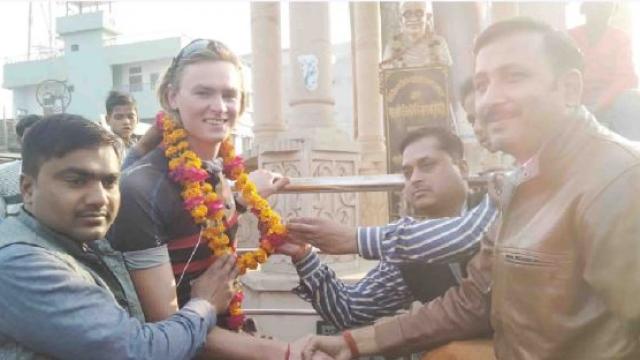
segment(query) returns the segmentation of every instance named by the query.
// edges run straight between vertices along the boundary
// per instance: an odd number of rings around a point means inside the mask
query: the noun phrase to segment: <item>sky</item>
[[[251,50],[250,5],[249,1],[112,1],[111,12],[117,28],[121,33],[121,41],[144,40],[182,35],[194,38],[200,37],[217,39],[225,43],[238,54],[248,54]],[[28,38],[28,1],[0,1],[0,84],[2,79],[2,65],[7,61],[26,59]],[[33,1],[32,10],[32,44],[48,46],[49,42],[49,5],[54,15],[64,15],[65,11],[64,1]],[[332,1],[330,5],[331,37],[333,43],[342,43],[350,41],[349,6],[347,1]],[[285,3],[281,7],[281,41],[283,48],[289,47],[288,16],[288,7]],[[0,88],[0,118],[4,109],[8,117],[11,113],[11,99],[9,91]]]

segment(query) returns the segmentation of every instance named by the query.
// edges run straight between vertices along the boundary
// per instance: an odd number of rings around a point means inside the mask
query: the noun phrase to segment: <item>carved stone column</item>
[[[359,150],[352,138],[338,128],[333,118],[334,102],[332,95],[331,48],[329,28],[329,11],[327,3],[314,3],[292,2],[290,6],[290,81],[288,102],[291,112],[286,111],[288,128],[269,141],[260,142],[259,147],[253,148],[250,155],[257,158],[257,167],[278,172],[290,177],[303,177],[357,175],[359,170]],[[275,255],[257,272],[251,272],[242,277],[246,295],[245,308],[307,308],[311,307],[289,291],[299,282],[297,274],[288,257]],[[271,205],[286,219],[296,216],[325,217],[348,225],[356,225],[358,210],[356,193],[340,194],[298,194],[278,195],[270,198]],[[315,330],[315,319],[311,317],[300,317],[283,328],[281,316],[259,317],[261,328],[267,333],[290,341]],[[363,268],[355,255],[333,256],[322,256],[323,260],[330,265],[339,275],[359,273],[371,267]],[[254,43],[264,41],[265,34],[256,32],[252,40]],[[254,54],[255,61],[259,61],[259,55]],[[256,99],[263,95],[256,93]]]
[[[290,43],[291,97],[289,101],[292,111],[291,127],[302,129],[330,127],[335,127],[332,116],[334,102],[331,92],[331,49],[329,19],[329,4],[325,2],[291,2],[289,6],[290,12]]]
[[[452,103],[457,97],[459,88],[463,81],[472,74],[474,61],[473,50],[473,43],[475,38],[480,31],[480,11],[479,4],[475,2],[433,2],[434,20],[436,32],[445,38],[448,43],[452,58],[455,59],[450,69],[449,75],[451,80],[451,85]]]
[[[280,4],[276,2],[251,2],[251,31],[252,39],[259,39],[259,41],[252,41],[252,57],[253,115],[255,139],[254,143],[259,147],[263,143],[271,141],[280,133],[285,130],[284,122],[281,105],[282,101],[281,47],[280,12]]]
[[[381,34],[380,5],[376,2],[357,2],[351,4],[352,20],[352,39],[355,98],[355,120],[357,124],[357,140],[361,154],[360,171],[361,175],[386,173],[387,168],[383,118],[382,99],[380,92],[380,80],[378,75],[378,65],[381,60]],[[368,193],[359,195],[359,225],[380,225],[388,222],[388,202],[386,193]]]

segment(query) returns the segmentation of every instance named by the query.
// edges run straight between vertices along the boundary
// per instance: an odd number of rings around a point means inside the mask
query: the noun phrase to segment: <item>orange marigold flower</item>
[[[286,231],[286,226],[280,222],[271,227],[271,230],[276,234],[284,234]]]
[[[239,175],[236,181],[236,186],[244,187],[249,179],[248,180],[248,175],[245,173],[241,173],[243,174]]]
[[[216,245],[215,247],[210,241],[208,244],[208,248],[212,251],[211,252],[215,254],[215,253],[217,249]]]
[[[165,152],[165,156],[170,158],[175,156],[179,151],[180,150],[176,147],[174,146],[170,146],[166,148]]]
[[[192,160],[199,159],[198,155],[194,152],[190,150],[189,150],[182,152],[182,157],[187,160]]]
[[[175,140],[173,141],[180,140],[187,137],[187,135],[186,130],[185,130],[181,128],[177,128],[179,129],[172,130],[170,136]]]
[[[188,149],[188,142],[186,141],[180,141],[176,146],[179,151],[183,151],[187,149]]]
[[[218,221],[222,221],[224,217],[225,216],[224,211],[217,211],[212,215],[214,219]]]
[[[182,159],[180,158],[174,158],[169,161],[168,166],[170,171],[174,171],[176,168],[182,164]]]
[[[213,188],[212,185],[206,182],[205,182],[202,187],[203,187],[203,190],[207,192],[213,192]],[[214,192],[213,195],[215,195],[217,196]]]
[[[208,209],[207,208],[205,205],[199,205],[197,206],[191,210],[191,215],[194,217],[201,218],[205,218],[207,214]]]
[[[246,267],[250,269],[256,269],[258,265],[257,261],[255,259],[251,253],[246,253],[242,255],[241,258]]]
[[[228,245],[230,242],[230,241],[226,234],[221,234],[221,235],[216,237],[212,239],[212,244],[213,242],[214,246],[220,246],[220,247]]]
[[[254,252],[254,256],[257,262],[260,263],[264,263],[267,259],[268,255],[266,251],[264,249],[260,248],[259,248],[255,251]]]
[[[190,199],[195,198],[202,195],[202,194],[199,188],[187,188],[189,189],[185,189],[182,193],[182,197],[185,199]]]
[[[233,305],[237,303],[231,303],[229,307],[229,314],[233,316],[243,315],[242,314],[242,310],[239,304],[235,306]]]
[[[221,231],[220,227],[216,226],[208,226],[203,230],[202,234],[204,238],[205,237],[209,239],[212,239],[224,233],[224,227]]]

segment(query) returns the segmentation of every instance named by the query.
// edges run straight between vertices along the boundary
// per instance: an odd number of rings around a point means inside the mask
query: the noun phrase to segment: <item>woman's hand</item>
[[[249,174],[249,179],[255,184],[259,194],[264,198],[266,198],[277,192],[289,184],[289,178],[285,177],[280,174],[271,172],[267,170],[261,169],[253,171]]]

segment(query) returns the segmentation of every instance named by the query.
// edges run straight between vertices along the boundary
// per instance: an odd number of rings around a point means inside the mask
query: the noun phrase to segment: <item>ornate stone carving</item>
[[[313,194],[314,198],[312,204],[312,216],[323,217],[337,221],[343,224],[356,225],[356,194],[352,193],[339,193],[337,194]],[[354,161],[336,161],[324,159],[315,159],[312,164],[312,177],[327,176],[335,176],[356,175],[355,169],[356,165]]]

